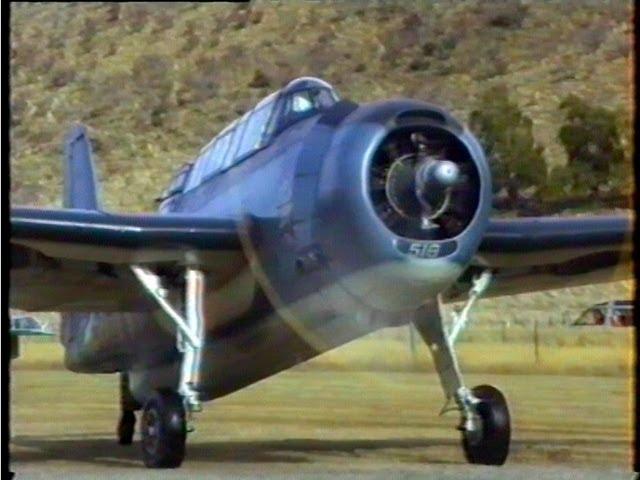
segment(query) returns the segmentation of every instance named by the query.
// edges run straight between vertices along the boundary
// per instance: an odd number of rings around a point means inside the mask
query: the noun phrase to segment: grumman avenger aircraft
[[[497,465],[505,463],[510,444],[510,416],[504,395],[492,386],[467,387],[462,378],[453,346],[479,296],[489,297],[630,278],[632,218],[617,216],[562,218],[491,219],[491,174],[481,146],[471,133],[441,108],[417,100],[393,100],[361,105],[340,98],[334,89],[322,80],[306,77],[295,80],[269,96],[210,140],[193,163],[182,167],[161,199],[158,214],[125,215],[100,210],[87,130],[74,126],[66,142],[65,209],[11,208],[11,307],[27,311],[62,311],[61,339],[68,369],[83,373],[120,373],[122,415],[117,429],[120,444],[131,444],[138,410],[144,464],[153,468],[177,467],[182,463],[193,413],[205,402],[224,396],[378,329],[413,323],[430,349],[445,396],[461,413],[462,446],[470,463]],[[443,325],[442,303],[467,299],[449,330]]]

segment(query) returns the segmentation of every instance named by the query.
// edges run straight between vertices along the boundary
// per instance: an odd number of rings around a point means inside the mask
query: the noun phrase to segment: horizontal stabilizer
[[[45,326],[32,317],[26,316],[21,316],[19,317],[11,317],[10,335],[15,336],[52,336],[55,334]]]
[[[20,354],[20,346],[19,337],[30,336],[53,336],[55,334],[49,330],[34,318],[26,316],[11,318],[10,339],[10,359],[13,360],[19,358]]]

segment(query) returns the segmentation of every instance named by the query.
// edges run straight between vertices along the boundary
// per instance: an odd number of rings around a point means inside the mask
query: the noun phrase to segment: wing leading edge
[[[11,307],[25,310],[94,311],[135,310],[145,303],[144,297],[127,267],[132,264],[145,264],[155,266],[186,264],[199,264],[223,271],[241,250],[235,221],[183,215],[130,215],[110,214],[97,211],[71,209],[53,210],[17,207],[11,209],[11,278],[10,301]]]
[[[38,249],[45,253],[49,250],[45,245],[50,243],[65,249],[59,255],[74,258],[74,246],[83,247],[83,252],[91,251],[93,259],[110,263],[132,263],[138,251],[142,256],[142,262],[181,260],[184,251],[203,251],[238,250],[240,246],[235,222],[211,218],[182,215],[132,215],[112,214],[91,210],[50,210],[18,207],[11,210],[11,242],[18,244],[41,245]],[[145,260],[144,250],[155,250],[157,255]],[[113,249],[122,249],[122,255],[113,256],[107,252]],[[84,253],[80,259],[87,259]]]

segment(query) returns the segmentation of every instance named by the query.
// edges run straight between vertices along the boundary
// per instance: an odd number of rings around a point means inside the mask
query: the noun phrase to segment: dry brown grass
[[[105,4],[17,4],[11,17],[11,105],[12,109],[11,190],[13,202],[46,206],[61,204],[61,144],[66,127],[73,121],[87,122],[96,146],[107,208],[117,210],[152,210],[152,198],[161,191],[174,171],[231,120],[264,95],[297,75],[318,75],[334,84],[344,97],[362,102],[402,96],[430,101],[448,108],[463,121],[475,106],[480,93],[495,83],[504,83],[526,115],[532,119],[535,140],[543,145],[550,166],[564,162],[564,151],[555,136],[562,121],[558,103],[570,92],[628,115],[630,99],[630,2],[529,2],[525,8],[513,0],[498,8],[470,0],[452,2],[387,2],[364,6],[356,2],[252,2],[249,11],[230,4]],[[262,81],[255,85],[256,71]]]

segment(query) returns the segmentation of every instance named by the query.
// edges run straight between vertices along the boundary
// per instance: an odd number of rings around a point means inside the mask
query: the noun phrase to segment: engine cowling
[[[489,169],[480,145],[471,133],[441,109],[421,102],[400,100],[363,105],[341,117],[330,110],[310,128],[295,158],[292,175],[281,178],[281,192],[278,218],[251,218],[250,237],[255,254],[258,277],[274,303],[291,311],[294,316],[356,314],[362,310],[394,312],[415,309],[450,286],[461,274],[477,250],[488,221],[491,201],[491,182]]]

